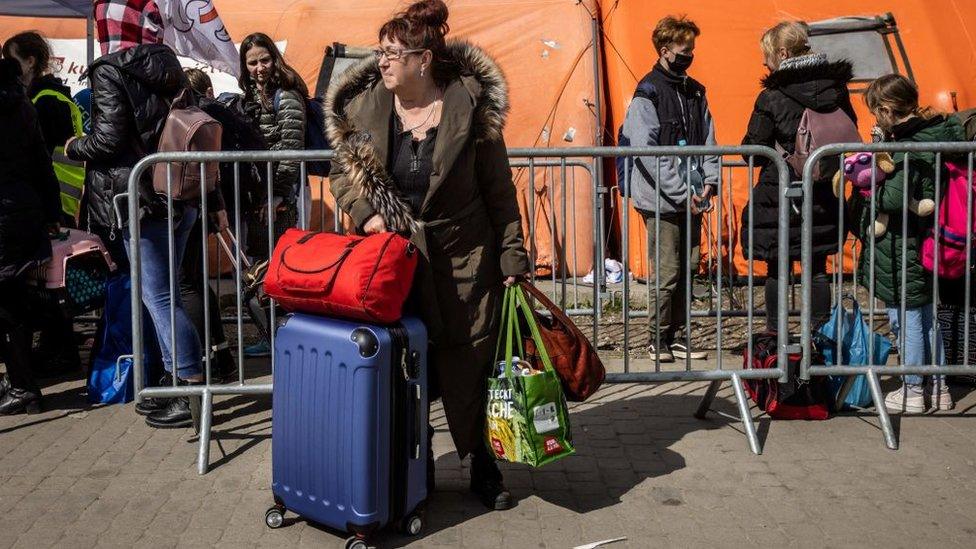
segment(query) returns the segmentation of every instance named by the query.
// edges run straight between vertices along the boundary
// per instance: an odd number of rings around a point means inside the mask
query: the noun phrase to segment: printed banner
[[[218,70],[235,76],[239,75],[239,62],[238,53],[218,13],[211,0],[155,0],[163,20],[163,42],[171,47],[179,54],[208,64]]]

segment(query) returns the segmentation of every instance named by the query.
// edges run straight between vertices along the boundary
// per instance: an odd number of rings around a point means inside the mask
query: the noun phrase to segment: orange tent
[[[596,103],[593,84],[594,64],[590,48],[592,43],[591,16],[598,9],[593,1],[537,0],[513,3],[506,0],[449,0],[451,36],[478,43],[495,56],[509,80],[512,108],[505,137],[509,147],[591,145],[598,125],[590,106]],[[303,76],[314,90],[326,47],[335,42],[354,45],[374,45],[377,31],[384,21],[407,3],[393,0],[213,0],[232,38],[238,42],[250,32],[263,31],[277,41],[287,40],[286,58]],[[526,169],[515,170],[527,230],[529,212],[534,212],[535,246],[530,246],[539,266],[553,266],[552,242],[562,242],[564,229],[561,214],[562,195],[559,175],[538,167],[533,192],[529,193]],[[585,274],[592,265],[592,183],[586,170],[574,170],[571,175],[576,188],[575,210],[568,213],[568,245],[575,247],[577,260],[568,262],[572,274]],[[85,38],[85,20],[0,17],[0,40],[24,29],[37,29],[49,38]],[[326,209],[326,218],[331,220],[331,197],[327,193],[316,202]],[[319,186],[313,183],[313,193],[320,195]],[[556,248],[556,257],[562,257],[565,251]],[[531,208],[527,201],[530,196],[535,198]],[[317,209],[312,218],[317,220],[321,211]],[[572,144],[563,140],[572,134]],[[554,218],[556,239],[552,238]],[[550,204],[556,205],[555,217]]]
[[[970,0],[823,0],[816,2],[796,0],[744,0],[732,3],[725,0],[699,0],[675,6],[665,2],[631,0],[604,3],[602,7],[610,126],[615,129],[620,126],[637,82],[658,59],[649,38],[657,20],[668,14],[686,14],[699,25],[703,33],[697,42],[695,63],[690,72],[706,86],[710,106],[716,121],[718,143],[723,144],[740,144],[764,71],[758,40],[763,31],[781,20],[817,21],[847,16],[873,16],[891,12],[894,17],[924,103],[949,112],[976,106],[976,13]],[[722,256],[728,265],[728,238],[730,225],[734,236],[734,266],[737,273],[746,273],[747,266],[738,243],[739,219],[748,195],[748,174],[743,170],[733,170],[732,177],[726,172],[725,182],[732,185],[731,209],[728,194],[724,193],[726,219],[722,220],[723,242],[703,249],[703,253],[712,252],[713,261]],[[647,270],[641,251],[645,249],[644,227],[639,215],[630,212],[630,265],[637,277],[645,275]],[[859,99],[855,98],[861,132],[867,137],[872,124],[870,116]],[[714,240],[720,221],[714,215],[706,230],[711,230]],[[906,71],[899,59],[899,72]],[[757,266],[758,274],[764,266]]]

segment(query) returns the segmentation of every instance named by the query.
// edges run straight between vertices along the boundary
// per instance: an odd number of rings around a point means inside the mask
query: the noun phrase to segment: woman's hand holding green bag
[[[520,286],[507,287],[503,301],[502,322],[494,364],[498,364],[504,340],[504,374],[496,377],[495,373],[488,380],[486,436],[486,443],[497,459],[540,466],[574,453],[567,406],[560,379],[556,373],[540,336],[534,315]],[[523,356],[520,318],[520,314],[531,334],[540,356],[543,370],[526,369],[513,372],[512,364],[514,353],[513,343],[519,347],[519,356]]]

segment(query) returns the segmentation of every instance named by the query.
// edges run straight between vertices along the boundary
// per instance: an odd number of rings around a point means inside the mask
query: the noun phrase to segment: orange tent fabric
[[[591,15],[598,10],[593,0],[577,2],[562,0],[533,0],[513,3],[507,0],[448,0],[451,30],[449,37],[464,38],[482,46],[497,59],[509,81],[512,107],[505,138],[509,147],[591,145],[598,124],[589,105],[595,104],[593,74]],[[249,33],[262,30],[276,40],[288,40],[285,57],[314,89],[325,48],[334,42],[356,45],[375,45],[377,29],[395,12],[408,4],[393,0],[215,0],[214,4],[234,40],[238,42]],[[575,180],[575,210],[568,212],[566,224],[561,218],[562,191],[558,172],[538,168],[534,188],[530,194],[527,169],[514,170],[527,231],[530,225],[528,211],[534,212],[535,244],[530,247],[540,266],[560,266],[553,258],[553,242],[561,243],[565,235],[568,246],[575,247],[577,260],[567,262],[571,274],[585,274],[592,266],[592,183],[586,170],[574,170],[568,184],[570,189]],[[0,18],[0,40],[24,29],[37,29],[49,38],[84,38],[84,20]],[[317,182],[312,185],[317,199],[313,219],[318,221],[323,207],[327,224],[331,226],[332,202],[328,192],[321,198]],[[555,258],[563,257],[567,252],[557,245]],[[575,134],[571,143],[562,140],[567,133]],[[528,207],[529,196],[534,196],[534,207]],[[549,204],[556,204],[555,217]]]
[[[760,90],[759,81],[765,72],[759,47],[759,39],[763,31],[783,19],[815,21],[845,16],[872,16],[893,12],[924,102],[944,111],[953,111],[953,93],[959,110],[976,105],[976,13],[970,0],[823,0],[816,2],[793,0],[744,0],[733,3],[723,0],[698,0],[676,6],[666,2],[630,0],[607,2],[602,5],[610,125],[615,130],[621,123],[637,82],[658,59],[649,38],[658,19],[669,14],[686,14],[700,26],[702,34],[697,43],[695,63],[690,72],[706,86],[710,107],[716,120],[718,143],[737,144],[741,142],[755,98]],[[739,219],[748,195],[748,173],[734,169],[731,183],[733,194],[731,204],[725,192],[722,246],[712,245],[713,262],[721,256],[728,265],[728,232],[732,228],[734,239],[734,266],[737,273],[746,273],[747,265],[738,243]],[[630,220],[630,265],[636,276],[644,276],[648,270],[639,252],[645,248],[644,228],[639,216],[633,211]],[[867,139],[873,122],[862,101],[855,97],[861,131]],[[708,225],[716,234],[719,221],[714,213]],[[845,261],[845,271],[852,264],[849,256]],[[758,264],[756,273],[762,273],[764,265]]]

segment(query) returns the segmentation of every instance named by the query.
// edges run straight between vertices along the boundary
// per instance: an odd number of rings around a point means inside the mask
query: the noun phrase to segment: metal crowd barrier
[[[783,159],[770,148],[752,146],[744,147],[714,147],[511,149],[513,169],[528,168],[533,189],[537,168],[560,169],[562,230],[554,229],[553,247],[558,236],[563,251],[567,250],[567,233],[576,234],[575,216],[567,218],[569,188],[575,186],[575,169],[588,171],[593,189],[593,226],[596,233],[592,250],[594,267],[593,300],[589,308],[580,306],[578,281],[572,280],[575,308],[568,309],[575,315],[592,317],[594,345],[599,340],[603,302],[603,259],[605,255],[603,205],[608,193],[593,177],[595,163],[614,157],[625,157],[630,164],[639,156],[687,158],[706,155],[748,157],[750,200],[754,157],[766,158],[780,167],[780,262],[778,288],[780,296],[786,296],[789,275],[785,260],[788,176]],[[270,395],[272,383],[248,383],[245,378],[243,348],[244,315],[242,296],[242,250],[234,245],[234,267],[237,382],[213,384],[211,363],[215,353],[211,336],[209,292],[203,291],[205,333],[201,335],[203,384],[190,386],[174,383],[167,387],[146,387],[144,371],[143,307],[133,307],[133,375],[137,401],[151,397],[191,397],[193,403],[199,402],[196,425],[199,435],[198,470],[201,475],[208,470],[214,395]],[[714,314],[717,324],[716,367],[694,369],[689,358],[682,369],[667,370],[654,360],[653,371],[632,371],[629,344],[632,318],[637,318],[640,312],[630,312],[630,270],[624,260],[623,305],[624,344],[623,373],[610,373],[607,380],[612,383],[687,381],[711,381],[695,416],[705,417],[722,381],[731,381],[751,449],[758,454],[761,450],[742,383],[744,379],[785,379],[786,369],[748,370],[725,367],[722,355],[722,261],[718,261],[718,307],[703,314]],[[240,163],[251,162],[265,165],[268,197],[272,196],[273,162],[300,161],[303,181],[306,161],[332,159],[332,151],[264,151],[260,152],[209,152],[159,153],[144,158],[133,168],[129,182],[128,219],[139,219],[138,182],[150,168],[159,163],[199,162],[202,176],[207,162],[234,163],[234,197],[225,197],[229,209],[233,207],[233,234],[242,235]],[[142,303],[141,251],[137,244],[141,234],[141,223],[129,223],[130,248],[133,303]],[[173,229],[173,199],[167,199],[168,221],[168,260],[170,295],[177,295],[179,266],[175,261]],[[577,258],[562,258],[557,278],[554,252],[553,297],[565,307],[567,302],[568,269]],[[630,180],[624,181],[622,237],[624,257],[628,256]],[[200,234],[190,236],[202,242],[204,290],[210,282],[207,223],[203,222]],[[782,365],[787,351],[787,317],[779,315],[778,357]],[[304,206],[308,187],[299,188],[298,226],[308,227],[310,220]],[[535,194],[531,192],[526,204],[531,211],[528,243],[535,239]],[[170,301],[172,357],[178,368],[174,304]],[[691,291],[687,292],[685,342],[691,341]],[[275,241],[274,225],[268,222],[267,235],[269,257]],[[342,231],[342,215],[334,210],[332,230]],[[557,229],[554,197],[550,194],[551,225]],[[209,215],[207,202],[202,200],[199,214],[203,220]],[[319,221],[322,230],[328,229],[324,208]],[[686,264],[686,279],[678,283],[691,285],[691,271]],[[718,190],[731,192],[723,175]],[[271,307],[271,332],[276,327],[275,307]],[[717,241],[723,241],[722,222],[717,224]],[[748,290],[752,296],[753,272],[749,267]],[[270,197],[266,206],[269,220],[274,216]],[[273,336],[271,340],[271,372],[275,365]],[[747,314],[750,328],[753,320],[751,297]],[[659,348],[660,324],[655,322],[654,333]],[[716,200],[718,219],[722,219],[722,200]],[[720,173],[725,167],[737,165],[738,159],[725,164],[720,161]],[[533,243],[529,246],[534,262],[536,250]],[[656,266],[660,249],[653,250]],[[646,324],[639,329],[650,330]]]
[[[757,454],[762,452],[742,383],[743,379],[786,379],[786,368],[762,370],[729,369],[723,362],[723,304],[722,300],[723,262],[717,261],[718,306],[708,313],[716,318],[716,359],[714,368],[693,368],[691,357],[685,357],[683,370],[665,369],[656,357],[650,361],[651,371],[633,371],[631,367],[631,319],[643,317],[649,318],[652,305],[656,311],[660,302],[660,271],[655,268],[653,285],[648,279],[648,312],[642,315],[630,310],[631,286],[629,264],[625,258],[623,266],[622,322],[623,326],[623,372],[607,373],[607,383],[655,383],[675,381],[711,381],[696,414],[700,419],[706,415],[722,381],[731,382],[750,447]],[[565,190],[567,166],[582,159],[594,163],[610,158],[623,158],[628,167],[633,167],[640,157],[673,158],[719,157],[719,173],[724,174],[724,156],[747,157],[749,198],[751,203],[753,183],[752,178],[755,157],[762,157],[779,167],[779,275],[777,293],[782,297],[780,303],[787,303],[789,272],[787,259],[789,215],[787,195],[789,188],[788,172],[783,158],[770,148],[755,146],[735,147],[623,147],[510,149],[509,156],[529,168],[529,189],[535,189],[535,167],[559,165],[561,186]],[[594,238],[593,261],[594,265],[593,306],[590,310],[575,310],[577,316],[591,315],[593,324],[593,343],[599,342],[602,314],[601,293],[604,251],[602,242],[602,196],[606,191],[597,184],[594,189],[594,230],[601,230],[600,238]],[[685,278],[677,283],[686,287],[685,298],[684,340],[687,348],[692,348],[692,276],[697,267],[690,264],[691,239],[686,239],[683,262]],[[629,258],[631,186],[630,174],[633,170],[628,168],[626,180],[621,182],[622,214],[621,229],[622,257]],[[748,224],[750,247],[745,256],[750,259],[747,282],[749,305],[745,313],[750,329],[754,321],[752,297],[755,282],[752,264],[752,218],[750,214]],[[788,347],[788,319],[786,315],[778,315],[778,364],[785,364]],[[646,230],[654,232],[655,250],[647,251],[656,266],[660,257],[660,221],[656,216]],[[654,349],[662,349],[660,317],[654,314],[655,321],[640,328],[653,333]],[[724,176],[720,174],[716,203],[718,219],[722,219],[723,202],[721,195],[730,191]],[[527,203],[530,214],[530,236],[533,231],[535,195],[531,191]],[[685,234],[690,234],[693,226],[691,212],[686,210],[684,214]],[[684,172],[689,202],[691,197],[691,162]],[[723,242],[723,223],[717,224],[717,242]],[[654,197],[658,210],[661,203],[661,190],[656,187]],[[747,337],[746,352],[752,353],[752,339]],[[530,248],[530,264],[535,264],[534,250]],[[656,179],[660,180],[660,162]]]
[[[813,245],[813,189],[815,182],[813,178],[814,168],[822,162],[829,165],[835,157],[842,172],[845,153],[890,153],[903,172],[904,181],[911,181],[909,176],[919,168],[906,153],[929,153],[935,156],[935,173],[929,175],[934,178],[935,194],[935,210],[930,219],[933,226],[937,225],[942,195],[945,190],[944,161],[950,156],[961,166],[968,167],[968,182],[967,233],[965,243],[966,268],[963,312],[965,316],[962,364],[945,364],[937,350],[942,347],[938,315],[940,278],[932,276],[932,299],[930,305],[933,317],[928,364],[906,364],[904,357],[906,346],[906,301],[909,192],[904,192],[901,211],[891,216],[889,230],[901,230],[901,262],[899,266],[899,303],[884,305],[897,310],[900,328],[897,344],[898,360],[896,365],[876,364],[858,365],[842,364],[827,366],[811,364],[812,334],[812,269],[804,268],[801,277],[802,294],[801,339],[803,358],[800,371],[800,378],[807,381],[813,376],[847,376],[837,401],[842,403],[857,375],[865,375],[887,448],[897,449],[898,443],[881,388],[879,376],[934,375],[976,375],[976,364],[970,364],[969,347],[973,250],[973,171],[976,143],[955,142],[935,143],[901,143],[835,144],[822,147],[811,154],[804,168],[802,184],[803,193],[801,262],[806,267],[814,262]],[[876,235],[871,230],[868,241],[861,243],[861,252],[868,261],[868,301],[867,322],[874,330],[876,310],[875,287]],[[837,200],[838,238],[833,262],[843,270],[843,246],[846,239],[845,216],[845,192],[840,192]],[[871,165],[872,177],[869,203],[870,219],[876,219],[878,208],[876,190],[880,184],[876,177],[876,160],[872,154]],[[844,295],[843,279],[835,280],[832,307],[842,302]],[[934,272],[938,272],[939,238],[935,238]],[[874,362],[874,337],[869,339],[868,362]],[[841,362],[841,345],[838,340],[836,355]],[[858,283],[856,275],[853,283],[856,297]],[[918,230],[928,231],[927,224]],[[917,243],[921,250],[921,237]]]

